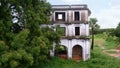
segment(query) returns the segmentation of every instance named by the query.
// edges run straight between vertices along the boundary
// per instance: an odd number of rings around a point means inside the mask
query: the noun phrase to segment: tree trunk
[[[94,28],[92,26],[92,39],[91,50],[93,50],[94,44]]]

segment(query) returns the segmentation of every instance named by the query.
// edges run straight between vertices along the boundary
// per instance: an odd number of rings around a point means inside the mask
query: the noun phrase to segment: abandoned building
[[[88,5],[52,5],[53,12],[51,16],[50,17],[51,24],[54,26],[56,25],[60,25],[60,27],[64,29],[64,31],[63,29],[64,33],[60,40],[61,42],[60,44],[64,46],[65,48],[66,46],[67,52],[66,54],[67,56],[69,58],[75,59],[74,58],[79,60],[83,60],[84,61],[89,59],[90,57],[90,45],[89,32],[89,28],[88,17],[90,16],[91,12],[87,6]],[[54,55],[55,51],[54,47],[55,49],[55,44],[54,42],[53,49],[52,51],[51,49],[51,55],[55,56]]]

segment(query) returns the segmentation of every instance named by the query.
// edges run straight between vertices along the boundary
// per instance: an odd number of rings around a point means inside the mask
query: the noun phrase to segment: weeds
[[[95,46],[93,51],[91,53],[91,59],[90,60],[77,62],[70,59],[66,60],[61,59],[56,57],[50,58],[52,59],[48,62],[43,63],[37,68],[112,68],[110,67],[115,68],[120,68],[120,59],[119,59],[112,57],[109,56],[103,53],[102,53],[101,49],[97,46]]]

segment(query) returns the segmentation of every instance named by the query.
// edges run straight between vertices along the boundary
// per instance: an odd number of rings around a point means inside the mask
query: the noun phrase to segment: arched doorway
[[[68,54],[67,50],[68,50],[66,46],[62,45],[60,45],[56,47],[55,51],[55,55],[63,59],[67,59],[67,52]]]
[[[81,60],[82,58],[82,47],[79,45],[75,45],[72,49],[72,59],[75,60]]]

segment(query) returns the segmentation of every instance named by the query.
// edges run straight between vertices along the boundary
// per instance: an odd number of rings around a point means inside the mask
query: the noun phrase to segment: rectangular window
[[[79,27],[75,27],[75,35],[80,35],[80,28]]]
[[[55,16],[56,21],[65,21],[65,12],[57,12],[56,11]]]
[[[79,13],[80,12],[76,12],[74,13],[75,21],[79,21],[80,18]]]

